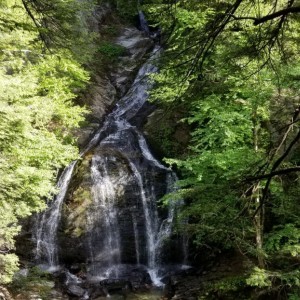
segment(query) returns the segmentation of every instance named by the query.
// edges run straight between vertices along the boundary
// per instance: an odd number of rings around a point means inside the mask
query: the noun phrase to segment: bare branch
[[[291,142],[285,151],[274,163],[270,173],[272,173],[276,171],[276,170],[279,166],[284,160],[287,157],[291,150],[294,146],[300,139],[300,128],[297,134],[293,140]],[[271,181],[273,177],[268,177],[268,179],[263,190],[263,195],[259,205],[256,210],[254,214],[253,215],[253,219],[255,216],[263,206],[266,200]]]
[[[299,172],[300,170],[300,166],[296,166],[296,167],[289,168],[278,170],[267,174],[257,175],[259,176],[249,177],[244,180],[246,181],[254,181],[264,179],[271,178],[278,175],[283,175],[294,172]]]

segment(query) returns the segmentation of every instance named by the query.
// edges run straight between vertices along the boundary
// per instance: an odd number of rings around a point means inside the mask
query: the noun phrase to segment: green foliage
[[[83,120],[87,110],[75,104],[75,98],[85,87],[90,75],[83,68],[81,64],[91,57],[93,47],[90,47],[91,38],[86,39],[88,32],[87,27],[82,23],[84,19],[82,14],[89,14],[90,6],[86,7],[74,0],[64,1],[13,1],[7,0],[1,2],[0,19],[0,27],[3,32],[0,38],[0,58],[1,62],[0,73],[0,173],[1,180],[0,189],[0,210],[1,216],[0,231],[1,271],[0,284],[9,282],[17,268],[17,257],[12,253],[14,249],[14,238],[22,228],[17,224],[19,220],[45,208],[45,199],[53,196],[56,191],[54,186],[59,169],[78,157],[78,152],[72,132]],[[45,51],[44,45],[51,48],[51,52]],[[24,3],[28,5],[26,10]],[[85,44],[81,43],[85,38]],[[79,9],[81,16],[79,20]]]
[[[109,42],[102,42],[98,48],[98,52],[102,55],[103,55],[104,59],[107,59],[114,62],[120,56],[124,54],[125,48],[122,46]]]
[[[138,1],[134,0],[111,0],[111,1],[114,5],[120,16],[127,20],[132,21],[137,14],[138,10]]]
[[[272,275],[265,270],[255,267],[248,279],[246,279],[247,284],[251,286],[264,287],[270,287],[271,285],[271,277]]]
[[[144,6],[153,25],[159,25],[165,34],[166,49],[160,60],[160,73],[153,76],[157,86],[151,93],[152,101],[161,108],[176,115],[178,107],[184,107],[184,113],[179,116],[191,129],[191,140],[184,159],[179,159],[171,151],[166,162],[178,169],[181,178],[177,195],[185,200],[180,216],[185,221],[182,230],[187,233],[202,252],[207,248],[220,250],[234,248],[253,259],[263,253],[270,269],[255,268],[247,280],[246,285],[269,289],[281,287],[288,291],[298,290],[299,244],[299,178],[296,173],[272,177],[271,183],[266,185],[266,177],[255,180],[256,176],[269,173],[295,137],[299,129],[298,121],[295,109],[299,107],[299,71],[299,35],[299,17],[294,14],[264,22],[259,26],[254,25],[253,20],[285,7],[287,2],[277,1],[277,6],[271,7],[271,2],[241,1],[230,20],[226,23],[233,1],[214,2],[177,0],[173,5],[164,1],[154,1],[148,0]],[[300,158],[298,143],[275,170],[298,166]],[[296,121],[293,127],[289,127],[291,120]]]
[[[4,254],[6,255],[0,254],[0,282],[5,284],[10,282],[14,274],[18,269],[18,258],[16,255],[12,254]]]
[[[28,274],[24,275],[18,273],[14,276],[13,280],[9,285],[10,289],[12,290],[14,294],[25,294],[30,291],[38,293],[41,298],[46,300],[50,298],[50,293],[52,290],[53,284],[51,280],[51,274],[42,270],[37,267],[33,267],[28,270]]]
[[[298,228],[296,224],[284,224],[282,225],[274,226],[272,232],[266,236],[266,240],[265,247],[268,253],[272,254],[276,253],[277,256],[280,255],[284,256],[289,255],[293,257],[298,257],[300,254],[300,228]]]
[[[288,300],[299,300],[300,298],[300,289],[298,289],[298,292],[292,293],[288,295]]]
[[[279,281],[280,283],[280,288],[283,289],[285,288],[289,290],[290,289],[297,291],[298,288],[299,290],[300,282],[300,271],[298,270],[293,271],[284,273],[280,272],[269,271],[255,267],[252,271],[250,275],[246,280],[246,283],[251,286],[255,287],[264,288],[271,288],[274,283]]]
[[[241,277],[235,277],[231,278],[226,278],[226,279],[216,283],[215,286],[215,290],[219,290],[227,292],[230,291],[236,291],[240,289],[245,286],[245,278]]]
[[[62,48],[71,50],[73,55],[79,61],[83,63],[90,59],[95,49],[93,42],[95,34],[88,30],[87,20],[91,14],[93,7],[93,1],[80,2],[71,0],[66,1],[56,0],[50,2],[44,0],[34,1],[30,0],[26,1],[19,1],[6,0],[1,2],[0,23],[0,29],[4,32],[3,36],[8,43],[11,38],[11,47],[25,50],[36,49],[35,54],[39,52],[41,47],[45,47],[53,49]],[[31,44],[26,48],[22,48],[24,40],[31,39]],[[7,43],[1,45],[7,49]],[[10,31],[14,31],[13,39]]]
[[[227,278],[207,283],[204,283],[202,288],[201,291],[201,295],[198,296],[198,299],[208,299],[206,300],[213,299],[219,299],[223,298],[228,299],[250,299],[245,297],[243,292],[246,286],[245,277],[243,276],[232,276]]]

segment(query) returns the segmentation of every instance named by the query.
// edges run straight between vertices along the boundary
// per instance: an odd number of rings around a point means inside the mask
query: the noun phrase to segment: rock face
[[[134,28],[127,27],[123,29],[121,36],[117,37],[116,43],[126,49],[126,55],[120,58],[117,68],[111,72],[111,76],[112,82],[119,92],[119,96],[123,96],[127,90],[131,83],[136,70],[139,65],[138,63],[144,58],[147,53],[153,46],[153,41],[142,32]]]
[[[63,262],[82,263],[90,259],[91,252],[97,251],[91,256],[96,256],[97,265],[104,267],[114,262],[125,264],[147,263],[147,254],[145,250],[147,247],[145,218],[142,204],[140,200],[140,192],[134,175],[126,158],[119,152],[109,147],[98,147],[88,154],[77,168],[70,187],[69,195],[65,202],[62,225],[59,232],[59,243],[61,247],[60,256]],[[157,170],[145,166],[144,174],[150,178],[146,184],[152,187],[152,192],[156,194],[157,200],[166,193],[165,186],[166,176],[165,171]],[[110,254],[105,252],[109,250],[118,252],[114,258]],[[109,214],[114,216],[115,220],[107,220]],[[140,155],[133,153],[136,159],[143,159]],[[135,239],[139,244],[139,249],[136,249]],[[106,243],[112,243],[111,248],[107,247]],[[107,230],[111,232],[105,234]],[[137,259],[137,250],[139,255]]]
[[[191,137],[189,133],[190,131],[189,125],[180,121],[183,117],[183,112],[173,110],[169,112],[162,108],[157,108],[147,117],[146,122],[143,127],[143,130],[148,140],[151,144],[154,151],[160,157],[178,157],[185,154]]]
[[[83,273],[89,283],[99,282],[99,279],[115,279],[129,281],[132,286],[139,286],[146,282],[160,283],[159,279],[163,264],[167,262],[163,254],[167,248],[171,249],[170,242],[176,204],[163,208],[158,208],[158,200],[171,190],[176,178],[175,174],[154,158],[139,127],[149,111],[143,112],[152,83],[148,79],[148,75],[157,71],[157,67],[153,64],[153,60],[158,54],[158,47],[155,47],[150,58],[140,68],[129,90],[120,98],[111,112],[106,115],[100,127],[84,149],[81,160],[74,162],[66,168],[59,180],[60,192],[51,203],[49,207],[39,218],[36,238],[38,246],[36,252],[40,262],[46,264],[51,270],[58,269],[63,265],[70,269],[76,264],[80,268],[76,272]],[[117,39],[117,43],[127,49],[126,54],[120,61],[114,75],[110,75],[110,79],[123,77],[125,71],[126,78],[117,88],[117,94],[123,94],[127,83],[137,67],[137,61],[141,61],[151,44],[148,38],[134,28],[124,28],[124,35]],[[84,293],[76,285],[68,284],[68,294]],[[105,112],[96,103],[92,114]],[[98,89],[91,89],[95,94]]]
[[[108,206],[112,197],[117,208],[118,224],[122,229],[122,234],[119,238],[120,246],[114,245],[122,255],[122,264],[137,264],[136,250],[132,243],[135,233],[139,231],[139,246],[143,250],[146,246],[145,236],[141,233],[145,230],[142,209],[136,206],[139,190],[136,190],[136,183],[127,159],[122,156],[122,151],[112,149],[108,147],[98,147],[89,152],[76,167],[67,198],[64,205],[62,217],[62,224],[58,233],[61,260],[68,264],[86,262],[89,258],[88,253],[92,252],[87,243],[94,243],[93,248],[97,249],[97,264],[104,265],[111,262],[106,261],[109,256],[105,254],[103,243],[110,242],[108,236],[104,242],[102,233],[105,228],[105,215],[113,212],[99,209],[98,205]],[[85,145],[99,124],[103,124],[104,117],[112,107],[116,100],[126,93],[135,76],[136,72],[145,59],[149,51],[153,46],[152,40],[134,27],[127,27],[122,30],[120,35],[115,39],[115,43],[125,48],[124,53],[105,77],[98,75],[94,78],[95,83],[91,86],[85,97],[91,111],[87,118],[89,124],[78,132],[80,146]],[[108,203],[94,203],[95,194],[99,192],[94,186],[95,176],[105,175],[109,177],[110,182],[101,192],[107,199]],[[146,252],[140,252],[139,263],[147,261]],[[94,169],[98,169],[98,175],[92,174]],[[101,161],[95,162],[96,157],[102,157]],[[128,130],[129,136],[135,135]],[[127,217],[134,216],[134,221]],[[160,191],[159,195],[163,195],[164,191]],[[106,161],[104,167],[103,156]],[[114,239],[118,238],[115,234]]]
[[[12,298],[10,294],[7,289],[1,286],[0,287],[0,300],[12,300]]]

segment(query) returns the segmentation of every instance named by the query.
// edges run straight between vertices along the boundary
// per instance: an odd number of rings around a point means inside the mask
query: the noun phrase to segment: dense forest
[[[151,17],[158,21],[163,32],[170,33],[166,39],[167,48],[163,56],[161,73],[155,76],[157,86],[151,96],[171,114],[177,112],[182,118],[178,121],[188,124],[190,137],[188,148],[179,156],[177,152],[170,158],[166,144],[166,161],[180,170],[181,178],[179,195],[185,199],[187,204],[180,214],[189,221],[182,230],[188,231],[193,242],[203,251],[216,252],[234,248],[252,261],[252,269],[245,280],[246,285],[275,290],[274,298],[279,295],[293,299],[299,299],[299,206],[298,196],[299,180],[297,175],[299,158],[299,100],[298,96],[299,66],[299,19],[297,2],[291,1],[237,1],[219,2],[177,1],[174,4],[147,5]]]
[[[19,265],[18,257],[15,253],[15,239],[22,230],[22,220],[46,208],[46,200],[58,192],[55,187],[58,173],[80,155],[75,131],[85,125],[89,107],[82,99],[85,90],[94,83],[89,79],[94,76],[96,67],[106,72],[108,65],[113,65],[124,50],[106,41],[124,24],[135,24],[138,11],[144,11],[151,29],[158,31],[155,37],[163,50],[156,62],[160,72],[150,75],[155,87],[150,91],[150,101],[158,108],[155,120],[147,129],[149,143],[160,158],[178,174],[177,189],[162,199],[165,204],[171,201],[183,201],[178,213],[176,229],[178,234],[184,233],[189,242],[190,260],[205,264],[226,256],[228,264],[236,258],[241,262],[240,268],[216,282],[207,285],[204,293],[198,295],[198,299],[300,299],[300,208],[299,195],[300,127],[300,84],[300,5],[294,0],[255,1],[245,0],[204,1],[192,0],[145,0],[141,3],[131,0],[108,0],[113,10],[111,22],[119,24],[100,35],[91,20],[97,7],[108,1],[42,0],[2,0],[0,6],[0,61],[1,98],[0,125],[1,152],[0,157],[0,284],[10,290]]]
[[[18,220],[27,216],[34,212],[45,208],[45,199],[55,192],[55,179],[60,168],[68,163],[78,155],[75,141],[71,131],[81,123],[86,109],[75,104],[74,100],[79,91],[83,89],[89,77],[82,64],[88,60],[90,55],[88,46],[91,40],[80,23],[79,12],[83,14],[92,8],[69,1],[2,1],[0,13],[1,43],[1,177],[1,267],[0,275],[1,283],[8,283],[17,269],[17,258],[13,252],[14,246],[14,238],[20,230]],[[76,45],[74,39],[76,35]]]

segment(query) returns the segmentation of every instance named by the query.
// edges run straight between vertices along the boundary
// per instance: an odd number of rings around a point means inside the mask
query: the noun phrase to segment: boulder
[[[83,297],[86,292],[84,289],[77,285],[73,284],[67,286],[67,292],[70,296]]]

